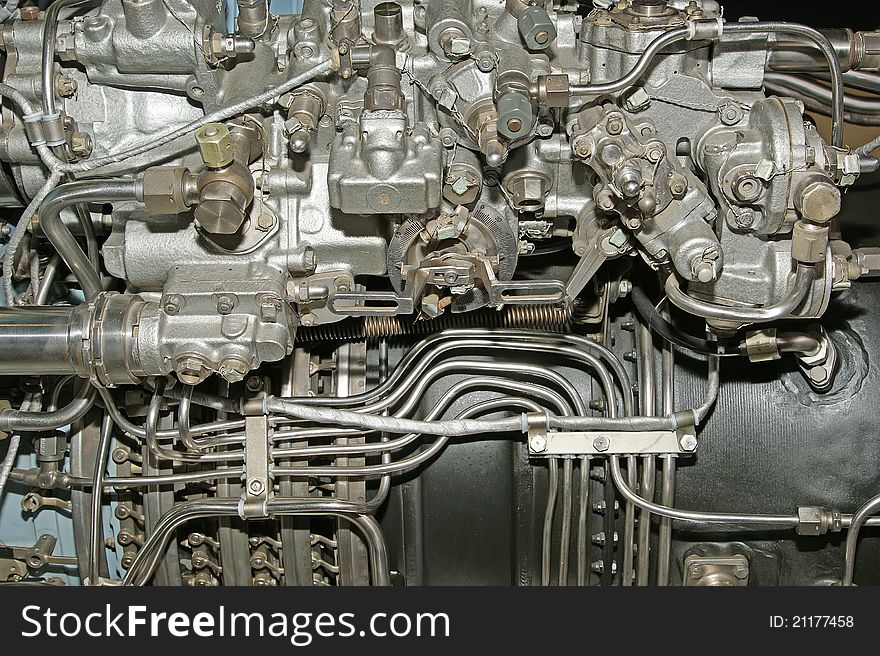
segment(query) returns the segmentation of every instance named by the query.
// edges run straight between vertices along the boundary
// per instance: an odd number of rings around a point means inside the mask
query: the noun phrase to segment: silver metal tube
[[[706,319],[739,323],[764,323],[779,320],[791,314],[804,300],[812,285],[815,275],[815,267],[807,265],[798,265],[794,280],[789,289],[781,300],[773,304],[759,308],[743,308],[723,306],[695,299],[682,290],[675,275],[671,275],[666,279],[665,289],[670,301],[683,310]]]
[[[767,64],[769,70],[781,72],[819,72],[828,70],[828,64],[825,54],[817,48],[815,43],[804,38],[796,39],[783,39],[777,38],[769,42],[769,50]],[[854,35],[851,30],[840,28],[824,28],[818,30],[831,44],[836,54],[836,58],[840,67],[843,72],[852,70],[857,64],[854,48]]]
[[[595,95],[603,95],[622,91],[632,86],[646,73],[654,59],[663,49],[675,43],[688,39],[691,33],[689,28],[685,27],[671,30],[661,35],[649,44],[631,71],[624,77],[612,82],[581,85],[579,84],[571,85],[570,92],[572,96]]]
[[[812,28],[800,24],[777,21],[770,22],[736,23],[725,24],[724,33],[762,34],[763,33],[792,35],[810,42],[814,44],[826,60],[827,70],[831,75],[832,97],[832,145],[841,148],[845,147],[844,126],[844,88],[843,75],[837,53],[834,46],[824,34]]]
[[[89,563],[88,576],[90,585],[99,585],[101,574],[101,555],[104,551],[103,528],[103,482],[109,454],[114,425],[109,416],[105,414],[102,423],[96,457],[90,498],[89,533]]]
[[[654,350],[651,329],[646,325],[640,322],[638,331],[640,403],[641,415],[652,416],[656,414],[656,379]],[[649,583],[650,558],[651,514],[643,509],[640,514],[640,520],[638,530],[638,542],[636,574],[636,585],[645,586]],[[656,458],[652,455],[642,457],[641,493],[648,501],[653,501],[656,476]]]
[[[860,530],[867,521],[870,516],[880,511],[880,494],[871,499],[858,509],[850,523],[845,546],[844,571],[842,582],[842,586],[852,586],[854,577],[856,554]]]
[[[672,519],[661,516],[658,531],[657,570],[657,586],[667,586],[669,582],[670,561],[671,557]],[[662,414],[674,414],[674,397],[675,353],[673,345],[665,341],[662,354]],[[675,482],[677,458],[673,455],[666,455],[661,457],[663,464],[661,482],[660,503],[665,506],[673,506],[675,495]]]
[[[0,375],[66,375],[76,373],[74,351],[76,340],[76,323],[72,320],[76,308],[69,306],[52,306],[54,307],[0,308],[0,338],[4,347],[0,351]]]
[[[789,90],[794,94],[803,95],[823,103],[830,105],[833,99],[831,89],[818,82],[798,76],[773,73],[767,73],[765,77],[766,82],[773,86]],[[851,95],[844,95],[844,111],[859,114],[880,114],[880,101],[870,98]]]
[[[142,197],[142,184],[140,179],[86,180],[66,183],[59,186],[47,195],[40,207],[40,226],[67,266],[81,284],[86,299],[90,300],[104,290],[97,272],[61,218],[61,210],[79,203],[100,202],[129,201],[137,200]]]
[[[83,417],[93,405],[96,394],[95,388],[88,384],[84,384],[82,389],[74,399],[65,407],[51,412],[30,412],[18,410],[3,410],[0,414],[0,430],[7,431],[23,431],[32,432],[54,430],[65,426]]]
[[[559,586],[566,586],[568,582],[569,558],[571,534],[572,510],[573,462],[572,458],[564,458],[562,464],[563,473],[562,480],[563,494],[560,542],[559,574],[558,578]]]
[[[648,510],[655,514],[671,518],[671,519],[703,524],[728,524],[736,527],[755,526],[762,527],[773,526],[794,528],[799,525],[798,515],[779,515],[749,514],[691,511],[668,507],[648,501],[638,496],[625,481],[621,470],[619,456],[610,456],[612,478],[621,495],[629,502],[637,506]]]

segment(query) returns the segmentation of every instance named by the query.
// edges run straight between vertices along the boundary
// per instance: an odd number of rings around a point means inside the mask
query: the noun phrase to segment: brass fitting
[[[210,123],[196,130],[195,136],[202,159],[206,167],[214,169],[222,168],[232,163],[234,156],[234,147],[231,135],[227,127],[221,123]]]

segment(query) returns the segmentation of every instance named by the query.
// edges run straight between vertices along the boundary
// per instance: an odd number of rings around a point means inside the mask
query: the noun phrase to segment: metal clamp
[[[694,453],[698,444],[695,428],[688,427],[667,431],[588,431],[556,432],[548,430],[547,418],[543,415],[530,413],[527,417],[528,447],[530,456],[541,457],[594,455],[598,456],[611,455],[649,455],[654,454],[687,456]]]
[[[245,464],[244,485],[238,508],[239,516],[243,519],[256,519],[268,517],[267,503],[272,494],[273,486],[269,468],[270,457],[269,452],[269,428],[268,419],[265,415],[245,417]]]

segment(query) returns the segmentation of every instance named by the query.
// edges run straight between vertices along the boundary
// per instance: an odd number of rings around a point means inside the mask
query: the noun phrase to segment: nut
[[[69,147],[72,154],[78,158],[83,158],[87,157],[92,153],[93,145],[92,136],[85,132],[75,131],[70,134],[69,141]]]
[[[148,212],[152,215],[172,215],[179,214],[187,210],[189,205],[185,197],[185,182],[189,172],[184,167],[151,167],[144,172],[143,181],[143,201]]]
[[[840,190],[829,181],[820,181],[809,182],[795,197],[795,205],[804,219],[819,223],[827,222],[839,213],[841,209],[841,197]]]
[[[801,220],[795,224],[792,233],[792,258],[798,262],[807,263],[816,263],[824,261],[829,237],[829,231],[827,226],[821,226]]]
[[[536,98],[538,103],[547,107],[563,108],[568,106],[570,98],[570,83],[567,75],[563,74],[555,74],[553,75],[540,75],[534,85],[533,94]]]
[[[233,294],[220,294],[216,300],[216,308],[218,313],[222,315],[230,314],[234,308],[237,300]]]
[[[76,93],[78,86],[77,81],[63,74],[58,73],[55,78],[55,91],[57,95],[66,98],[72,97]]]
[[[555,41],[557,34],[556,28],[548,13],[544,8],[532,6],[525,10],[518,19],[518,28],[526,47],[531,50],[543,50],[547,48]]]
[[[230,164],[234,158],[234,149],[232,139],[228,128],[220,123],[209,123],[196,131],[195,136],[204,164],[210,168],[221,168]]]
[[[534,121],[533,111],[530,100],[525,94],[518,91],[510,91],[501,95],[497,100],[498,114],[498,133],[512,141],[524,136],[531,131]]]
[[[176,315],[182,310],[185,305],[185,301],[183,297],[177,294],[168,294],[162,301],[162,306],[165,313],[169,315]]]

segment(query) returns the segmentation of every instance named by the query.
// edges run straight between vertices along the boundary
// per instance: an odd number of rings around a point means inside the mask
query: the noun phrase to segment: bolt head
[[[696,436],[688,434],[683,436],[680,441],[680,445],[683,451],[692,452],[696,449],[697,445],[697,441]]]
[[[251,493],[256,495],[262,493],[264,486],[262,482],[258,479],[254,478],[248,482],[248,488]]]
[[[539,453],[543,453],[547,448],[547,442],[546,438],[542,435],[535,435],[530,438],[529,443],[529,447],[532,452]]]
[[[810,184],[804,189],[797,204],[803,218],[811,221],[823,223],[828,221],[838,214],[841,208],[841,196],[840,191],[831,181],[818,181]]]
[[[593,444],[594,449],[598,452],[606,452],[610,447],[610,441],[608,437],[603,435],[599,435],[594,439]]]

